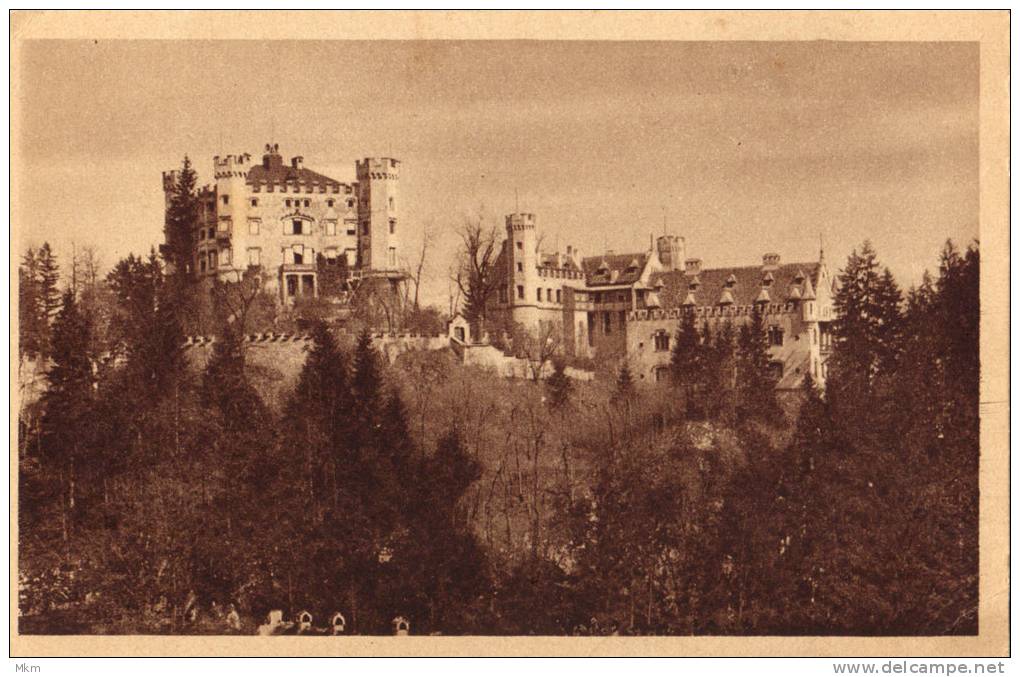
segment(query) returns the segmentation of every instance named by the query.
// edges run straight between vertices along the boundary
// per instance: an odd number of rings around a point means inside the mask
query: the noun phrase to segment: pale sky
[[[20,93],[13,146],[15,248],[20,251],[48,240],[64,255],[73,243],[96,245],[105,267],[131,252],[143,253],[162,240],[162,170],[178,167],[185,153],[195,162],[201,183],[212,182],[212,156],[248,152],[260,159],[265,142],[278,142],[285,159],[302,154],[306,166],[342,181],[353,181],[353,162],[364,156],[392,156],[401,160],[401,214],[408,258],[423,225],[431,223],[440,241],[430,257],[427,297],[444,304],[447,268],[456,246],[454,228],[478,208],[499,221],[516,207],[536,214],[548,247],[579,246],[585,254],[645,250],[651,233],[667,231],[685,236],[688,256],[702,258],[705,267],[759,264],[765,251],[777,251],[785,261],[815,260],[822,237],[829,262],[840,268],[851,248],[869,238],[905,288],[936,263],[937,251],[948,236],[963,244],[978,236],[978,43],[489,42],[137,41],[29,41],[12,67]]]

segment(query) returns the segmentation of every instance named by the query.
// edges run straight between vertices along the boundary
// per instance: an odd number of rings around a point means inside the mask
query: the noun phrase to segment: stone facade
[[[261,163],[253,163],[249,153],[214,157],[215,183],[199,190],[200,218],[195,227],[193,269],[199,277],[236,281],[249,269],[262,271],[267,287],[278,292],[282,302],[292,302],[302,296],[318,296],[320,266],[344,267],[353,277],[372,276],[400,279],[398,248],[401,226],[398,215],[399,161],[391,158],[367,158],[356,163],[356,183],[344,183],[306,168],[300,155],[285,164],[276,144],[267,144]],[[163,173],[167,208],[177,176],[176,170]]]

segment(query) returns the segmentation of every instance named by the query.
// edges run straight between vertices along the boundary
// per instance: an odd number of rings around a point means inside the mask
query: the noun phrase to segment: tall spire
[[[819,235],[819,247],[820,245],[819,254],[819,263],[824,262],[824,242],[822,233],[820,230]]]

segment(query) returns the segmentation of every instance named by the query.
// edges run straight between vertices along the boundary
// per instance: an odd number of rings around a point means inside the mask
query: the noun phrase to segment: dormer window
[[[725,286],[728,288],[732,288],[737,284],[737,280],[734,274],[730,274],[726,280]]]

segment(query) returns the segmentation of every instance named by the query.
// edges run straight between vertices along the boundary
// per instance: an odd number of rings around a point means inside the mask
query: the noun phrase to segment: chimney
[[[763,270],[774,270],[778,268],[780,263],[780,255],[776,253],[767,253],[763,255]]]
[[[698,258],[692,258],[687,260],[684,262],[685,270],[685,274],[692,276],[700,274],[702,264],[702,260]]]
[[[303,164],[303,156],[296,156],[292,158],[292,167],[295,169],[301,169]]]

